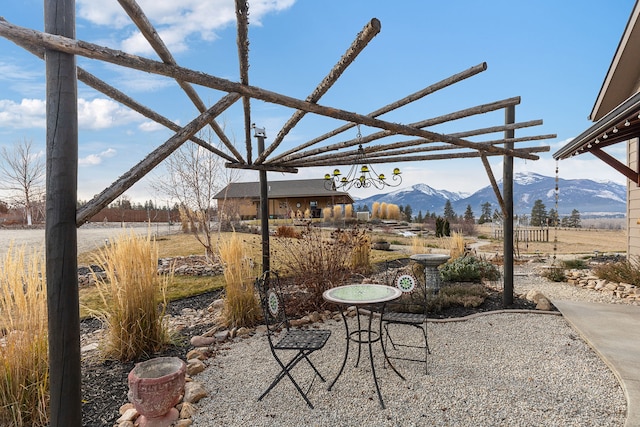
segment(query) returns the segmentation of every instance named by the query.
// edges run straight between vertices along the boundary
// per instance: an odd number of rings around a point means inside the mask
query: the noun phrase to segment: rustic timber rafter
[[[540,120],[513,124],[514,106],[520,103],[519,97],[482,105],[406,125],[377,118],[486,70],[485,62],[449,77],[365,115],[318,104],[319,99],[327,92],[354,59],[380,31],[380,22],[373,18],[358,35],[352,45],[325,78],[304,101],[249,85],[249,3],[245,0],[235,0],[239,73],[239,82],[234,82],[179,66],[153,26],[135,0],[117,0],[160,58],[160,62],[75,39],[75,1],[49,0],[45,2],[45,33],[16,26],[0,17],[0,34],[43,59],[47,50],[47,107],[47,147],[55,150],[57,154],[46,159],[54,177],[47,187],[47,278],[49,318],[49,342],[54,354],[50,363],[50,377],[52,427],[80,425],[80,371],[69,369],[80,365],[77,277],[77,249],[73,219],[78,227],[132,186],[189,139],[225,159],[229,168],[260,171],[261,197],[266,200],[266,171],[296,173],[298,167],[322,166],[355,161],[351,152],[336,153],[341,149],[397,135],[411,136],[418,139],[366,147],[367,163],[383,163],[480,157],[505,215],[505,228],[510,222],[509,204],[513,198],[506,189],[512,180],[505,178],[505,199],[502,198],[488,161],[488,156],[505,155],[505,163],[515,158],[538,159],[534,153],[547,151],[550,147],[527,147],[515,149],[514,143],[552,138],[556,135],[514,136],[513,130],[543,124]],[[71,182],[77,167],[77,105],[76,78],[113,99],[174,131],[174,135],[158,147],[106,189],[80,208],[76,210],[77,183]],[[75,65],[73,54],[175,79],[200,114],[183,128]],[[258,137],[258,157],[252,162],[251,126],[251,99],[280,105],[295,110],[270,146],[264,149],[264,138]],[[299,146],[277,153],[291,130],[308,112],[346,122],[334,129]],[[500,109],[511,117],[503,125],[446,134],[431,131],[424,128]],[[242,155],[215,120],[216,116],[240,99],[243,105],[246,154]],[[358,125],[379,129],[362,140],[352,140],[309,149]],[[194,88],[194,84],[222,92],[222,98],[208,109]],[[194,135],[206,125],[212,127],[228,153],[218,149]],[[506,269],[512,251],[505,237],[505,296],[512,288],[512,269]],[[473,143],[463,138],[503,131],[505,138]],[[263,223],[263,269],[269,267],[268,223]],[[638,182],[637,174],[610,162],[614,166]],[[608,162],[606,153],[595,150],[594,154]],[[269,210],[262,210],[264,222]],[[514,234],[506,229],[505,236]]]

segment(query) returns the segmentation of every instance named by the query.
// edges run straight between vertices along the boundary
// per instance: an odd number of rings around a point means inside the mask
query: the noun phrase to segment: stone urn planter
[[[390,243],[386,241],[378,241],[373,243],[373,248],[377,250],[384,250],[386,251],[390,249]]]
[[[164,427],[169,426],[179,418],[179,413],[174,407],[181,399],[184,392],[186,365],[179,357],[158,357],[135,365],[128,375],[128,382],[129,388],[128,397],[140,415],[135,425],[143,427]]]

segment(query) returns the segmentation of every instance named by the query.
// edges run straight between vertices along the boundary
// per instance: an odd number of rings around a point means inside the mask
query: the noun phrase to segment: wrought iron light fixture
[[[325,181],[325,188],[329,190],[336,189],[347,191],[352,188],[369,188],[374,187],[381,190],[385,187],[396,187],[402,183],[401,170],[397,167],[393,169],[391,181],[390,183],[384,174],[378,174],[369,163],[367,164],[365,151],[360,143],[356,156],[357,160],[353,163],[347,175],[342,175],[339,169],[334,169],[332,174],[327,173],[324,177]],[[358,125],[358,130],[357,139],[361,138],[360,130]]]

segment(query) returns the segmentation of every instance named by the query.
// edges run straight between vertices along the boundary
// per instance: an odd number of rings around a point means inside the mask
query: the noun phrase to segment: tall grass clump
[[[11,245],[0,267],[0,329],[3,335],[0,346],[0,426],[48,426],[49,388],[49,369],[46,288],[44,264],[42,257],[35,252],[26,260],[24,249],[16,250]]]
[[[412,254],[424,254],[431,253],[431,249],[427,247],[426,242],[426,240],[418,236],[413,236],[411,240],[411,250]]]
[[[324,219],[325,222],[328,222],[332,220],[333,209],[330,207],[326,207],[322,209],[322,215]]]
[[[225,292],[224,305],[222,315],[223,323],[230,327],[249,327],[255,325],[259,317],[260,310],[253,286],[255,275],[241,239],[235,232],[230,237],[220,243],[219,251],[221,260],[224,264]]]
[[[593,272],[598,278],[607,280],[613,282],[626,283],[638,286],[640,285],[640,258],[636,257],[631,257],[627,260],[626,260],[598,265],[593,268]]]
[[[130,361],[148,357],[164,348],[170,341],[169,331],[163,322],[166,306],[166,288],[173,274],[162,276],[157,274],[158,262],[158,248],[150,236],[138,236],[133,232],[123,234],[99,251],[95,258],[96,264],[103,268],[106,274],[105,278],[96,277],[96,285],[105,308],[98,315],[105,322],[107,331],[103,344],[103,352],[106,357],[122,361]]]
[[[450,259],[454,260],[464,255],[465,249],[464,236],[460,233],[454,231],[448,239],[448,247],[450,251]]]

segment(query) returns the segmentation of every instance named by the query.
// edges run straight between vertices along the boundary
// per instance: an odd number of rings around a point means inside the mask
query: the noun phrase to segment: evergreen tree
[[[479,225],[487,222],[491,222],[491,203],[489,202],[485,202],[485,203],[481,205],[481,215],[478,221]]]
[[[580,228],[581,226],[581,220],[579,211],[577,209],[573,209],[570,216],[568,217],[567,222],[567,226],[569,227],[576,228]]]
[[[411,222],[413,214],[412,213],[412,209],[410,205],[408,203],[404,208],[404,214],[406,218],[407,221]]]
[[[546,210],[546,206],[544,204],[541,199],[535,201],[531,211],[531,215],[530,226],[542,226],[546,225],[548,215]]]
[[[456,214],[452,207],[450,200],[447,200],[445,204],[444,209],[443,215],[446,220],[450,221],[455,220],[456,216]]]
[[[554,208],[549,211],[548,218],[548,225],[554,227],[558,225],[559,225],[559,217],[557,212]]]
[[[469,223],[475,223],[475,218],[470,204],[468,204],[465,211],[464,216],[464,222]]]
[[[422,211],[420,210],[416,218],[416,222],[418,223],[422,223],[423,222],[423,218]]]

